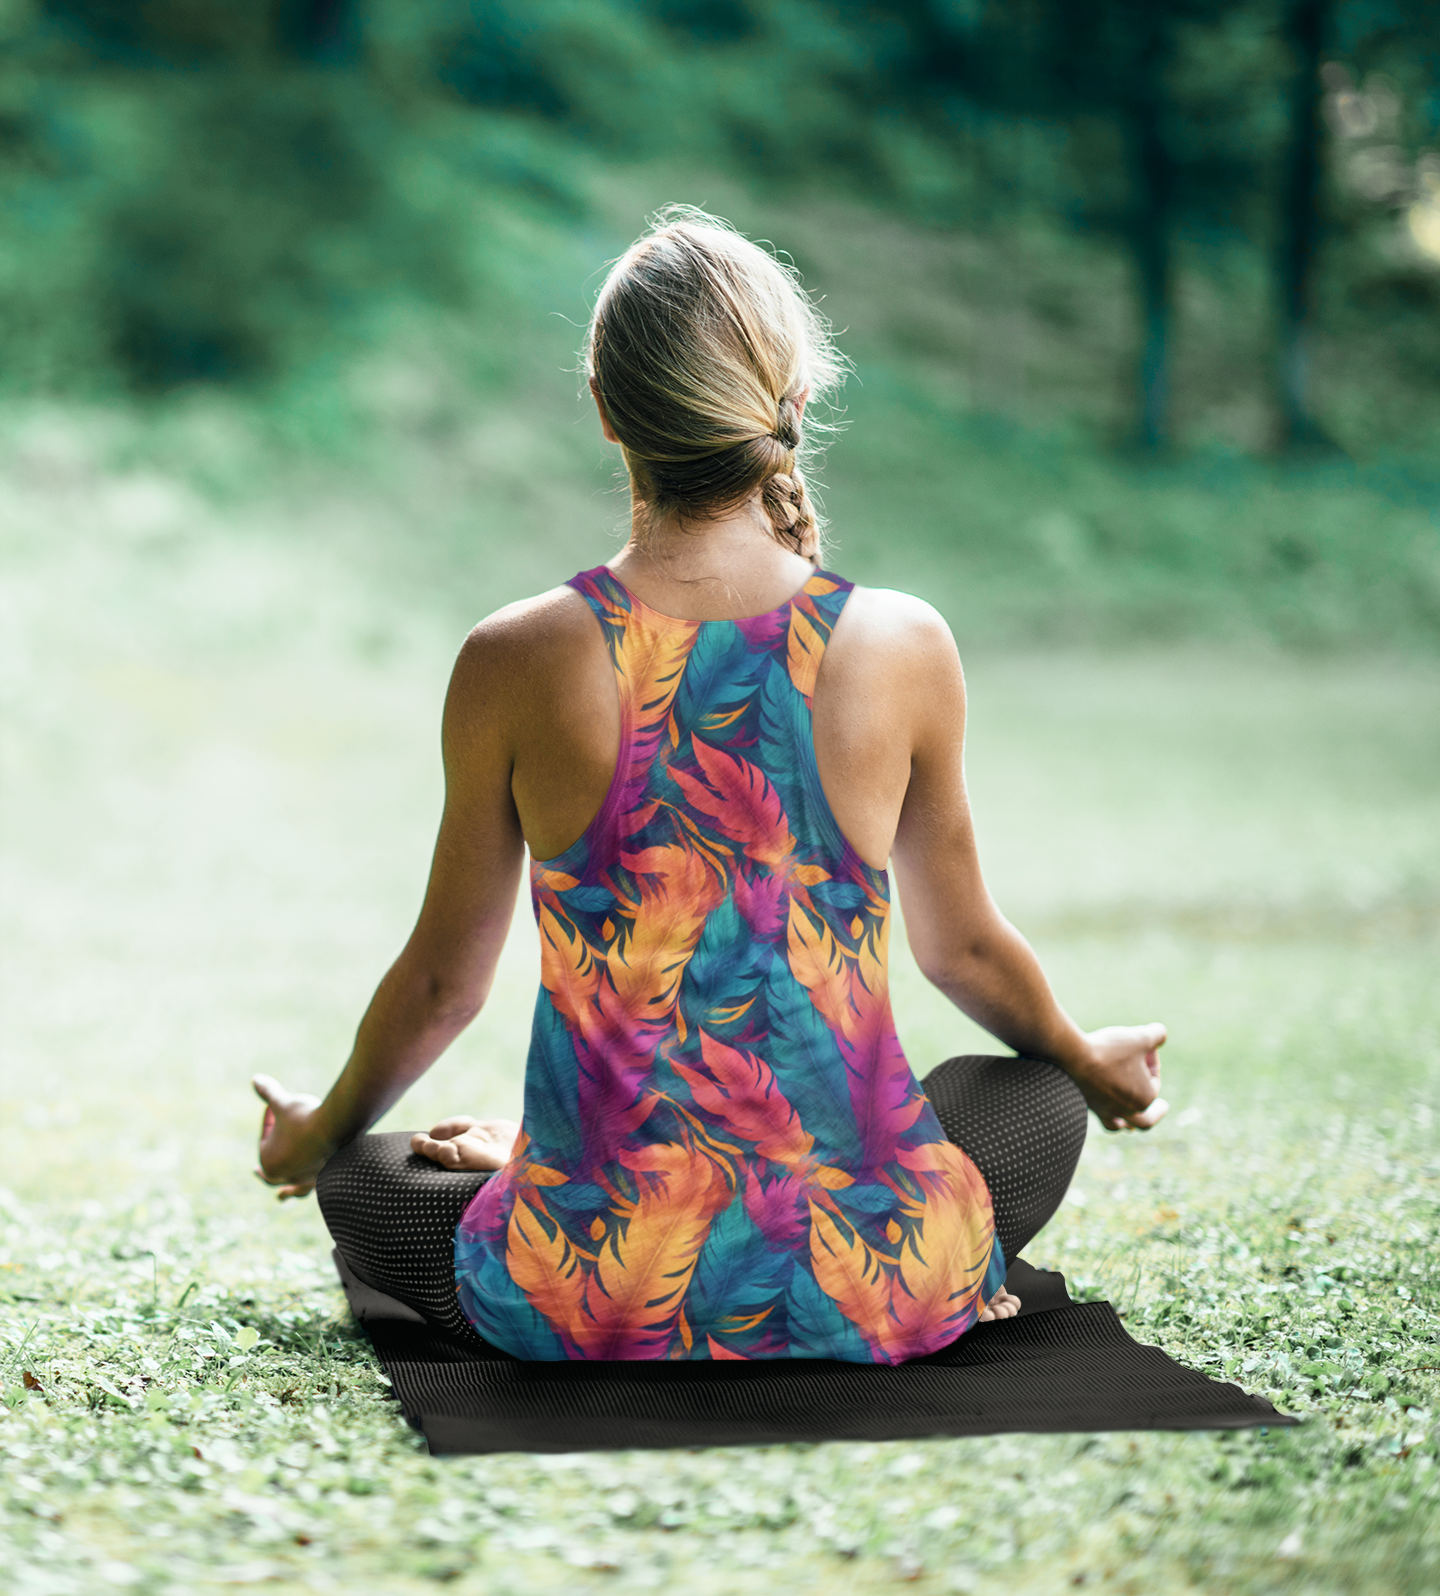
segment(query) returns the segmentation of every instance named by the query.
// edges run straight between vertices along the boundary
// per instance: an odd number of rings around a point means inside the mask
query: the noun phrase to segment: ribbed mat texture
[[[368,1331],[407,1419],[425,1434],[432,1454],[575,1451],[856,1440],[870,1441],[1012,1432],[1082,1432],[1135,1429],[1177,1430],[1291,1425],[1299,1422],[1231,1384],[1215,1382],[1130,1337],[1108,1302],[1071,1303],[1062,1277],[1015,1260],[1006,1283],[1026,1305],[1015,1319],[977,1326],[947,1349],[894,1368],[800,1359],[764,1362],[528,1363],[438,1334],[410,1309],[356,1280],[337,1253],[336,1261],[352,1310]]]

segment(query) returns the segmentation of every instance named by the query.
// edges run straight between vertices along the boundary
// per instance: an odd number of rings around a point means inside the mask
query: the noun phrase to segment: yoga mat
[[[1023,1300],[1022,1312],[1010,1320],[978,1325],[945,1350],[895,1367],[818,1360],[531,1363],[440,1335],[418,1313],[356,1280],[337,1252],[335,1261],[353,1313],[369,1334],[408,1421],[425,1434],[431,1454],[579,1451],[828,1441],[871,1441],[1016,1432],[1223,1429],[1297,1424],[1266,1401],[1179,1364],[1158,1348],[1134,1342],[1108,1302],[1072,1303],[1062,1276],[1015,1260],[1005,1284]]]

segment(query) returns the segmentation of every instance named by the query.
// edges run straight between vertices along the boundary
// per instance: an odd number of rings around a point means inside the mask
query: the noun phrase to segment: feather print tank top
[[[852,584],[820,572],[786,605],[756,618],[693,623],[652,612],[602,566],[571,581],[598,618],[613,663],[621,707],[621,747],[610,791],[584,835],[561,855],[530,866],[543,966],[526,1074],[522,1129],[510,1162],[478,1190],[456,1230],[456,1273],[461,1309],[483,1337],[524,1360],[808,1357],[891,1364],[938,1349],[968,1329],[1005,1277],[987,1187],[970,1159],[946,1138],[897,1041],[887,990],[888,874],[863,862],[839,831],[817,776],[810,704],[820,662]]]

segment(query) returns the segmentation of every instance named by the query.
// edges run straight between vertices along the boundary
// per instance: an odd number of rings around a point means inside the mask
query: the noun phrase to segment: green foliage
[[[534,213],[550,219],[574,204],[552,175],[542,134],[501,126],[407,94],[403,76],[386,92],[349,72],[265,52],[253,28],[240,41],[227,31],[194,60],[175,61],[147,53],[97,65],[79,46],[58,37],[10,58],[2,85],[11,159],[0,170],[4,202],[16,222],[0,288],[10,392],[160,391],[193,381],[226,382],[296,372],[384,337],[397,309],[417,304],[497,311],[529,263],[521,237]],[[138,49],[124,28],[115,48]]]
[[[127,7],[102,0],[12,0],[0,17],[1,389],[13,396],[161,397],[203,384],[245,394],[267,428],[376,453],[347,397],[358,369],[418,340],[449,347],[452,379],[503,405],[534,380],[533,348],[513,333],[557,306],[583,319],[581,283],[637,229],[643,205],[620,214],[606,196],[664,160],[669,177],[652,201],[734,194],[740,214],[765,209],[779,243],[797,249],[795,221],[822,196],[851,206],[850,225],[928,254],[936,238],[1004,260],[1021,237],[1051,258],[1043,300],[1017,308],[1043,322],[1053,358],[1033,362],[1030,388],[1057,381],[1064,415],[1108,448],[1135,431],[1134,258],[1153,320],[1171,293],[1166,249],[1175,249],[1174,431],[1189,443],[1207,442],[1203,413],[1226,387],[1259,419],[1229,432],[1247,453],[1273,447],[1272,296],[1266,287],[1290,129],[1283,0],[1132,7],[1129,0],[1014,5],[806,0],[771,7],[744,0],[469,0],[256,0],[219,9],[186,0]],[[1409,1],[1346,0],[1330,31],[1354,81],[1332,90],[1314,385],[1324,430],[1355,458],[1432,448],[1440,273],[1416,248],[1404,218],[1429,181],[1423,155],[1440,115],[1432,68],[1440,49],[1430,10]],[[914,326],[872,352],[904,378],[889,386],[898,433],[930,426],[906,367],[918,351]],[[931,279],[917,324],[973,315],[968,282]],[[968,409],[1033,417],[1004,393],[971,394]],[[1133,22],[1143,14],[1155,37],[1143,51]],[[812,252],[811,281],[827,277],[824,253]]]

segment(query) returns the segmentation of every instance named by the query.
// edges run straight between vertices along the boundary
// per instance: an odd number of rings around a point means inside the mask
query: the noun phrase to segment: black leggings
[[[479,1339],[458,1308],[454,1274],[454,1234],[462,1213],[488,1174],[451,1171],[410,1151],[408,1132],[363,1136],[334,1154],[316,1181],[318,1202],[337,1249],[357,1279],[414,1309],[439,1330],[464,1339]],[[1078,1088],[1059,1068],[1044,1062],[1010,1057],[967,1056],[952,1059],[935,1068],[922,1082],[946,1136],[966,1152],[982,1174],[991,1193],[997,1234],[1008,1265],[1050,1219],[1068,1190],[1086,1135],[1086,1108]]]

